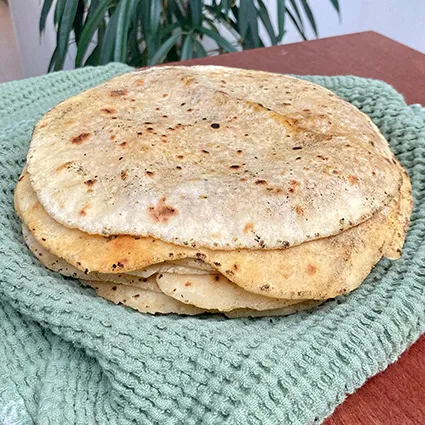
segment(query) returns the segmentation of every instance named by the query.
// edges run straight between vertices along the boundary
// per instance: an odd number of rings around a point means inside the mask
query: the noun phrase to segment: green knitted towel
[[[10,424],[218,424],[318,424],[350,393],[393,361],[425,331],[425,206],[425,110],[418,106],[407,106],[401,96],[385,83],[353,77],[304,77],[332,90],[370,115],[390,142],[393,149],[410,173],[414,190],[415,208],[402,259],[394,262],[383,259],[360,288],[351,294],[326,303],[312,312],[305,312],[287,317],[228,320],[218,315],[193,317],[144,315],[96,297],[92,290],[81,287],[78,282],[44,269],[24,245],[18,220],[13,209],[13,188],[24,164],[33,125],[50,108],[62,100],[117,74],[131,70],[126,66],[114,64],[103,67],[56,73],[37,78],[0,85],[0,195],[2,210],[0,225],[0,422]]]

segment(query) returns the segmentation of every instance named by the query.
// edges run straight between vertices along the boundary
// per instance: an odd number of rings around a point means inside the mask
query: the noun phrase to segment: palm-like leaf
[[[48,15],[54,10],[54,23],[57,30],[57,42],[49,66],[49,71],[62,69],[67,55],[70,42],[76,41],[77,51],[75,62],[75,67],[103,64],[113,61],[125,62],[133,66],[142,66],[165,62],[206,56],[208,53],[203,45],[205,37],[215,41],[219,53],[248,49],[281,42],[286,32],[286,19],[290,20],[303,39],[307,39],[305,23],[309,24],[317,37],[318,27],[309,0],[274,0],[276,7],[276,17],[270,13],[270,0],[186,0],[44,0],[39,23],[40,35],[44,32]],[[339,0],[321,0],[330,1],[337,14],[341,16]],[[265,29],[265,36],[260,36],[260,22]],[[226,37],[221,34],[222,26],[228,30]]]

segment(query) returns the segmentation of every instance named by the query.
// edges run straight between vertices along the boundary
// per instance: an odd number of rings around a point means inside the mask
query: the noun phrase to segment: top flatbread
[[[43,207],[59,223],[91,234],[149,236],[174,244],[215,249],[278,249],[337,234],[366,220],[395,197],[401,183],[401,177],[394,158],[385,140],[367,116],[326,89],[311,83],[283,75],[230,68],[198,67],[160,67],[120,76],[59,104],[39,121],[35,128],[28,158],[31,182]]]

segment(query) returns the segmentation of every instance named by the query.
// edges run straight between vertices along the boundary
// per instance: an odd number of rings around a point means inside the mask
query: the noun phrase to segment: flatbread
[[[44,116],[35,127],[28,157],[28,165],[32,183],[43,208],[59,223],[91,234],[148,236],[178,245],[216,249],[279,249],[334,235],[365,221],[395,197],[401,184],[401,177],[394,157],[385,140],[367,116],[323,87],[284,75],[231,68],[197,67],[157,67],[122,75],[59,104]]]
[[[163,293],[184,303],[194,305],[200,308],[209,310],[213,309],[222,312],[238,309],[268,310],[285,307],[295,304],[300,300],[284,300],[251,293],[245,291],[220,274],[210,275],[181,275],[166,273],[159,273],[156,278],[157,283]]]
[[[336,236],[305,243],[286,250],[246,250],[222,251],[181,247],[150,238],[141,238],[128,236],[108,237],[87,234],[76,229],[70,229],[59,224],[48,215],[39,202],[31,186],[28,176],[25,171],[17,185],[15,193],[15,207],[21,219],[30,229],[37,241],[49,251],[81,270],[96,271],[103,273],[126,273],[172,259],[197,258],[212,266],[234,283],[251,292],[283,299],[326,299],[349,291],[358,287],[382,255],[393,255],[393,250],[388,244],[397,229],[405,235],[404,222],[400,224],[398,219],[399,199],[393,200],[390,206],[386,207],[367,221]],[[397,243],[397,249],[401,250],[403,237]],[[406,210],[410,216],[411,204],[409,200]],[[409,179],[405,176],[404,185],[410,185]]]
[[[148,291],[141,290],[130,286],[120,285],[116,285],[106,282],[83,281],[82,283],[95,289],[98,296],[118,304],[124,305],[143,313],[157,314],[158,313],[162,314],[173,313],[181,315],[193,315],[205,313],[218,313],[214,310],[206,311],[187,304],[182,303],[166,295]],[[223,312],[229,318],[259,317],[272,316],[283,316],[291,314],[318,306],[322,302],[314,301],[307,301],[280,308],[260,311],[248,309],[238,309],[231,311]]]
[[[51,253],[38,243],[26,226],[22,224],[22,230],[25,242],[34,255],[40,262],[44,266],[49,269],[65,276],[76,278],[81,280],[102,281],[133,286],[139,289],[149,290],[155,292],[162,292],[156,282],[156,277],[143,278],[126,274],[109,274],[93,272],[89,273],[85,273],[69,264],[64,260]]]
[[[166,314],[173,313],[185,315],[194,315],[206,312],[195,307],[178,301],[161,293],[149,291],[126,285],[118,285],[108,282],[96,282],[87,280],[81,282],[94,288],[99,296],[115,303],[125,305],[143,313],[155,314],[157,313]]]

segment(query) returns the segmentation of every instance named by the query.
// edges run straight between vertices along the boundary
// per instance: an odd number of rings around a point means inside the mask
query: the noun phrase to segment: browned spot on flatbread
[[[91,133],[82,133],[79,135],[71,138],[71,142],[72,144],[76,144],[78,145],[82,143],[88,139],[91,135]]]
[[[84,180],[84,184],[88,186],[90,188],[94,186],[94,184],[98,181],[95,179],[90,179],[85,181]]]
[[[267,181],[265,180],[256,180],[255,183],[257,185],[267,185]]]
[[[178,210],[171,206],[166,204],[166,197],[162,197],[156,206],[152,206],[148,208],[149,215],[153,218],[155,222],[162,223],[167,223],[170,218],[178,214]]]
[[[347,178],[350,185],[355,185],[355,186],[359,185],[359,179],[355,176],[351,175],[350,174]]]
[[[136,86],[138,86],[139,87],[144,85],[145,83],[144,79],[139,79],[135,81]]]
[[[254,224],[250,222],[251,223],[247,223],[244,227],[243,231],[246,235],[249,232],[254,230]]]
[[[19,182],[23,180],[25,176],[26,175],[21,175],[18,180]]]
[[[69,167],[72,163],[72,161],[68,161],[70,162],[67,162],[56,168],[56,171],[60,171],[64,169]]]
[[[128,174],[127,170],[122,170],[120,174],[120,176],[122,180],[126,180],[128,176]]]
[[[79,215],[81,216],[85,216],[87,215],[86,208],[88,207],[84,207],[84,208],[80,210]]]
[[[311,276],[313,276],[317,271],[317,267],[311,264],[308,264],[306,267],[306,273]]]
[[[298,205],[295,207],[295,211],[297,215],[302,216],[304,213],[304,211],[302,207]]]
[[[128,92],[126,89],[123,89],[119,90],[113,90],[110,92],[110,96],[113,97],[119,97],[124,96],[129,93]]]
[[[151,178],[153,178],[155,175],[155,173],[151,171],[147,171],[146,170],[145,175]]]
[[[117,110],[111,107],[106,107],[108,108],[102,108],[101,111],[102,113],[107,114],[114,114],[116,111]]]
[[[127,146],[127,142],[125,141],[121,143],[118,145],[121,147],[126,147]]]
[[[191,282],[186,282],[185,285],[186,287],[190,287],[191,286]]]

